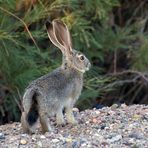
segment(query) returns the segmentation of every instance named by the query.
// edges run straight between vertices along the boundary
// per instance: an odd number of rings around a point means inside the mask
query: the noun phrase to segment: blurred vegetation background
[[[129,105],[135,103],[148,104],[148,30],[148,4],[146,0],[85,0],[4,0],[0,0],[0,124],[12,121],[19,121],[22,107],[21,106],[21,101],[25,88],[29,83],[31,81],[51,71],[60,65],[62,56],[60,51],[52,45],[47,36],[47,35],[44,23],[48,19],[52,20],[56,18],[60,18],[67,24],[72,35],[73,44],[75,49],[82,51],[90,60],[93,66],[90,71],[85,74],[84,88],[81,96],[76,105],[80,110],[93,107],[100,108],[104,106],[110,106],[116,103],[117,104],[125,103]]]

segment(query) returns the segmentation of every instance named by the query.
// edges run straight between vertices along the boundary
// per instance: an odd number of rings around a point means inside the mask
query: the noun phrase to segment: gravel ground
[[[8,124],[0,126],[0,148],[42,148],[40,147],[47,148],[105,148],[148,148],[148,106],[141,105],[137,105],[127,106],[123,104],[119,108],[116,104],[111,107],[106,107],[99,109],[87,110],[80,112],[75,107],[74,114],[79,123],[76,127],[68,124],[62,127],[56,127],[55,124],[54,118],[51,119],[51,124],[54,131],[49,133],[48,132],[42,135],[39,127],[36,134],[30,135],[24,134],[21,127],[20,123],[16,123]]]

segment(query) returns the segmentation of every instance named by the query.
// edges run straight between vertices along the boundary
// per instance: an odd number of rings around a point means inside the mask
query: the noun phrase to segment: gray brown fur
[[[72,45],[69,32],[66,25],[62,21],[58,20],[54,20],[52,23],[48,22],[46,24],[48,35],[52,43],[56,46],[62,51],[63,55],[63,61],[61,67],[57,68],[52,72],[46,75],[39,78],[31,83],[26,89],[24,95],[22,104],[23,104],[24,111],[22,114],[21,121],[24,132],[34,133],[33,125],[37,120],[39,116],[39,118],[43,132],[51,131],[50,125],[48,120],[48,116],[56,115],[56,120],[57,124],[64,124],[65,122],[63,116],[63,109],[65,109],[66,117],[68,123],[76,124],[78,122],[74,118],[73,114],[72,109],[75,103],[80,96],[83,85],[83,73],[90,69],[90,63],[88,59],[84,55],[78,51],[72,49]]]

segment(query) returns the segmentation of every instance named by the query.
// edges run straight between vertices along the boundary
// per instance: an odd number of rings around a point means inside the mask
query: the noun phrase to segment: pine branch
[[[40,53],[40,50],[36,42],[28,28],[26,23],[20,18],[14,14],[7,10],[1,7],[0,8],[1,10],[12,16],[21,22],[24,26],[26,30],[33,42],[37,48]]]

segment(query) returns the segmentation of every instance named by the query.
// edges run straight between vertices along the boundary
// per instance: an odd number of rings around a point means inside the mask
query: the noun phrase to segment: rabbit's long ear
[[[49,38],[52,43],[60,49],[61,49],[62,53],[65,54],[65,47],[59,43],[55,35],[53,27],[53,23],[52,23],[49,21],[46,22],[46,27],[48,35]]]
[[[53,21],[53,29],[55,34],[56,40],[57,38],[58,44],[59,42],[61,46],[64,47],[65,50],[65,54],[69,55],[72,51],[72,45],[70,33],[67,26],[61,21],[57,19],[56,19],[54,20]]]

